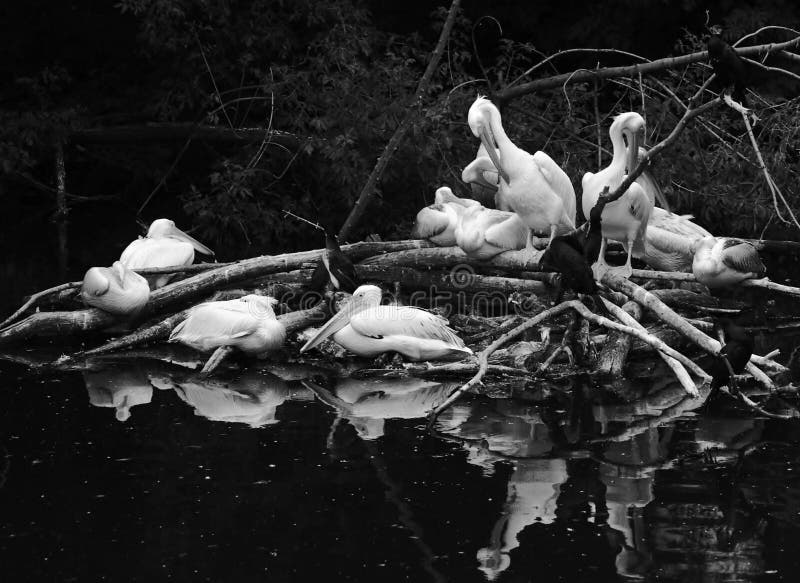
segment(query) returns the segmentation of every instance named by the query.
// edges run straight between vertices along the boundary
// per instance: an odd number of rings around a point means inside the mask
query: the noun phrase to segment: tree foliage
[[[70,128],[151,122],[189,122],[235,128],[269,128],[296,134],[300,144],[294,151],[273,143],[234,143],[198,142],[73,148],[68,150],[68,187],[80,194],[119,193],[131,222],[142,203],[157,190],[140,214],[144,222],[180,208],[200,238],[234,256],[321,244],[315,231],[282,215],[284,209],[336,227],[342,223],[382,149],[409,107],[417,107],[419,116],[379,183],[380,199],[359,234],[374,232],[390,237],[407,235],[416,210],[430,202],[436,187],[446,183],[464,195],[470,191],[460,181],[461,168],[473,158],[478,145],[466,125],[466,111],[478,92],[490,94],[515,82],[558,43],[640,51],[648,58],[665,55],[647,41],[648,27],[631,27],[634,20],[670,22],[670,32],[689,21],[693,25],[670,40],[673,55],[702,50],[706,23],[701,3],[620,0],[609,5],[581,1],[558,12],[546,3],[498,10],[497,20],[513,34],[507,38],[491,20],[479,18],[485,9],[467,6],[451,34],[446,55],[421,105],[410,101],[446,15],[446,6],[434,8],[423,25],[389,27],[381,3],[356,0],[121,0],[106,18],[120,34],[119,48],[87,70],[76,65],[80,58],[38,59],[11,71],[12,89],[3,93],[0,132],[1,173],[5,179],[26,176],[51,183],[53,142],[69,135]],[[652,76],[581,83],[522,97],[504,106],[504,122],[512,139],[531,152],[542,148],[566,168],[578,191],[582,174],[598,167],[598,125],[601,148],[610,149],[606,131],[614,114],[633,108],[646,116],[651,144],[668,133],[684,111],[675,96],[685,102],[711,73],[705,64]],[[656,171],[677,211],[694,213],[711,231],[756,236],[768,223],[773,231],[779,223],[740,120],[722,107],[688,129],[675,147],[657,164]],[[774,177],[797,206],[797,100],[784,88],[756,101],[758,139]],[[720,0],[717,12],[728,16],[721,23],[734,38],[753,31],[746,22],[794,24],[798,10],[790,3],[752,2],[747,9]],[[534,72],[534,76],[633,62],[628,56],[573,55],[556,59]],[[562,19],[548,28],[539,23]],[[765,39],[784,37],[773,31]]]

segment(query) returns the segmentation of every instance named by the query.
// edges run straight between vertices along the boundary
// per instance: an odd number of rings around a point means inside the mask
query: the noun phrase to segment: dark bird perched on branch
[[[309,287],[314,290],[321,290],[329,280],[335,290],[353,293],[360,283],[351,260],[341,251],[335,231],[329,228],[325,228],[325,249],[312,277]]]
[[[712,376],[711,387],[712,391],[723,386],[728,386],[730,390],[735,388],[735,380],[734,375],[742,372],[749,361],[754,347],[754,341],[743,328],[730,320],[721,321],[721,328],[725,331],[726,341],[720,352],[720,356],[712,363],[709,371]]]
[[[707,47],[709,58],[717,80],[723,91],[732,87],[732,97],[744,105],[746,101],[745,92],[748,82],[748,69],[745,62],[727,42],[717,35],[711,35],[707,42]]]
[[[545,269],[560,272],[562,277],[556,296],[556,303],[560,303],[564,288],[570,289],[577,293],[592,295],[598,310],[603,315],[609,317],[607,309],[601,299],[597,296],[598,288],[589,264],[584,254],[584,249],[579,240],[582,235],[573,233],[555,237],[541,257],[539,264],[540,269]]]

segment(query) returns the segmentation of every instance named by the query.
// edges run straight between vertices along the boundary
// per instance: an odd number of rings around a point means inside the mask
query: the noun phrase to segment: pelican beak
[[[639,147],[644,143],[643,134],[643,129],[639,130],[640,131],[631,132],[629,136],[630,138],[627,151],[628,155],[627,172],[630,173],[637,167],[639,158]]]
[[[120,261],[115,261],[112,266],[112,270],[117,276],[119,281],[119,285],[122,286],[124,282],[125,278],[127,272],[126,269]]]
[[[487,126],[482,126],[480,134],[480,138],[482,143],[486,149],[487,153],[495,167],[496,167],[501,177],[508,183],[510,183],[508,176],[503,167],[499,156],[498,156],[494,138],[490,128]]]
[[[174,225],[170,231],[169,236],[178,239],[185,241],[191,244],[194,248],[197,251],[208,256],[215,257],[215,253],[209,248],[198,241]]]
[[[305,345],[301,348],[300,353],[303,353],[320,344],[323,340],[339,331],[348,324],[352,316],[357,310],[352,298],[349,303],[333,316],[326,324],[322,326],[312,338],[307,341]]]

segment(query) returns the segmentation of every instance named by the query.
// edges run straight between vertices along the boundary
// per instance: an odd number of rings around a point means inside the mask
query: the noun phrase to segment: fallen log
[[[682,364],[673,357],[666,354],[662,351],[659,351],[659,355],[674,373],[684,390],[691,396],[695,397],[699,395],[697,387]],[[635,329],[646,332],[648,331],[638,321],[638,319],[610,302],[603,300],[608,310],[623,323]]]
[[[147,317],[192,301],[226,286],[235,285],[247,280],[278,272],[297,269],[305,263],[320,260],[322,249],[271,256],[262,256],[245,260],[199,273],[183,280],[169,284],[152,292],[147,305],[142,309],[141,317]],[[71,336],[102,330],[118,321],[114,316],[95,308],[66,312],[46,312],[34,314],[22,321],[0,330],[0,344],[19,342],[33,337],[58,335]],[[426,241],[411,240],[407,241],[357,243],[343,247],[357,257],[364,253],[371,255],[378,253],[407,249],[417,249],[432,246]]]
[[[621,331],[611,331],[608,336],[598,356],[596,367],[597,372],[602,375],[616,378],[621,376],[629,353],[632,346],[633,338],[629,335]],[[641,310],[640,305],[633,301],[629,301],[619,309],[630,315],[637,321],[641,319]],[[651,346],[645,343],[646,346]]]
[[[504,299],[509,293],[516,292],[539,294],[547,293],[547,287],[544,282],[502,277],[478,275],[468,270],[447,272],[433,271],[422,271],[406,267],[398,267],[378,265],[368,265],[360,264],[355,266],[356,273],[363,281],[400,282],[403,287],[429,290],[436,295],[441,291],[454,292],[468,292],[472,294],[496,294]]]

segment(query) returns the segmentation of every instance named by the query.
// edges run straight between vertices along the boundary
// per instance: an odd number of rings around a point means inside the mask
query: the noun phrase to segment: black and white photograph
[[[0,579],[3,583],[188,582],[237,583],[775,583],[800,581],[800,3],[793,0],[483,0],[27,0],[0,5]]]

